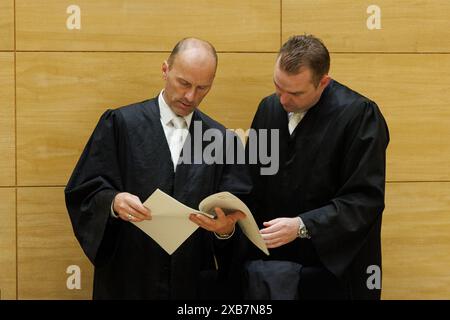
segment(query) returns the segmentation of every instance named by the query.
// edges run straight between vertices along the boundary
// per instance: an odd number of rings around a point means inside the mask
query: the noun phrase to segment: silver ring
[[[130,219],[130,221],[135,217],[133,215],[129,214],[127,216],[129,221]]]

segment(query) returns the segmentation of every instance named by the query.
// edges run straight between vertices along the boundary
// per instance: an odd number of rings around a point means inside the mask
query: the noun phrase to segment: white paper
[[[194,212],[201,213],[186,206],[162,191],[158,189],[142,204],[151,210],[152,219],[139,222],[131,222],[143,231],[159,244],[168,254],[172,254],[198,227],[196,224],[189,220],[189,214]]]
[[[243,219],[237,221],[241,229],[251,242],[264,252],[268,256],[269,252],[262,237],[259,232],[259,229],[255,220],[250,210],[239,198],[228,192],[220,192],[212,195],[204,199],[199,205],[200,211],[207,213],[214,214],[213,212],[215,207],[223,208],[225,212],[234,211],[242,211],[247,216]]]
[[[248,207],[238,198],[228,192],[223,192],[211,195],[203,200],[199,206],[200,211],[192,209],[176,200],[159,189],[158,189],[142,204],[151,210],[152,220],[145,220],[141,222],[131,222],[154,240],[167,252],[171,254],[199,227],[188,218],[191,213],[197,213],[206,215],[211,218],[215,216],[214,207],[220,207],[226,212],[240,210],[247,216],[237,222],[244,233],[253,243],[265,253],[269,255],[268,250],[261,236],[257,225]]]

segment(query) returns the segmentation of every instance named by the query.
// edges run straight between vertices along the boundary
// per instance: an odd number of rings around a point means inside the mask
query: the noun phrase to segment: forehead
[[[175,76],[182,78],[188,81],[193,83],[206,84],[210,83],[214,78],[216,67],[215,59],[211,54],[202,50],[186,50],[179,53],[174,60],[171,69]]]
[[[299,72],[296,74],[289,74],[279,68],[278,62],[275,67],[274,74],[274,80],[275,84],[285,91],[292,92],[304,91],[309,89],[310,87],[314,87],[312,80],[312,73],[310,69],[305,67],[300,68]]]

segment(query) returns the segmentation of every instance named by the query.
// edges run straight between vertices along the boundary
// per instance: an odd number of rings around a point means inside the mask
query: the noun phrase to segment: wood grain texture
[[[430,183],[388,183],[386,193],[386,208],[383,218],[382,234],[383,254],[383,284],[382,299],[450,299],[450,258],[449,254],[450,250],[450,182],[432,182]]]
[[[17,49],[22,50],[57,50],[145,51],[170,51],[179,39],[191,36],[200,37],[213,43],[219,51],[275,51],[279,45],[280,13],[280,5],[278,0],[231,0],[227,1],[213,0],[186,1],[182,0],[163,1],[149,0],[80,0],[73,2],[54,0],[16,0],[17,28]],[[81,11],[81,30],[68,30],[65,23],[70,14],[65,13],[70,4],[77,4]]]
[[[16,190],[13,188],[0,188],[0,271],[0,299],[5,300],[16,299],[16,220]]]
[[[0,155],[0,186],[15,186],[15,125],[14,78],[14,53],[4,52],[0,52]]]
[[[290,35],[308,33],[313,34],[324,40],[330,51],[338,52],[450,52],[450,2],[438,0],[401,0],[397,1],[381,0],[374,2],[346,0],[318,0],[312,1],[282,0],[283,41],[287,40]],[[367,13],[367,8],[374,3],[381,9],[381,30],[371,30],[367,28],[366,22],[371,14]]]
[[[36,188],[18,188],[18,254],[18,299],[90,299],[92,295],[92,266],[82,251],[74,235],[68,214],[65,207],[63,188],[52,188],[38,187]],[[68,290],[66,283],[67,279],[70,275],[66,273],[67,268],[72,265],[79,266],[81,271],[81,289]]]
[[[0,0],[0,50],[14,50],[14,0]]]

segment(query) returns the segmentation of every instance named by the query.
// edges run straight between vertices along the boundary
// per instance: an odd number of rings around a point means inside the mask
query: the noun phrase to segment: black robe
[[[93,299],[184,299],[224,297],[216,291],[225,292],[222,288],[215,288],[214,283],[220,277],[220,271],[226,272],[227,249],[234,240],[217,240],[212,233],[199,228],[170,256],[156,242],[131,223],[110,216],[111,203],[117,192],[128,192],[138,196],[142,202],[158,188],[190,207],[197,208],[201,200],[216,192],[229,191],[241,197],[250,191],[250,177],[241,165],[213,164],[179,164],[174,174],[169,147],[161,124],[157,97],[143,102],[104,112],[88,142],[65,189],[66,203],[75,235],[86,255],[95,266]],[[203,132],[212,127],[225,134],[225,128],[198,110],[194,110],[189,130],[191,135],[191,152],[194,152],[194,121],[201,121]],[[227,144],[224,138],[224,147],[238,148],[238,144]],[[216,272],[215,257],[219,265],[219,272]],[[210,143],[202,142],[203,149]]]
[[[389,139],[389,133],[383,116],[375,103],[337,82],[332,80],[323,93],[317,104],[311,108],[290,136],[288,130],[288,117],[277,96],[273,95],[264,98],[260,104],[252,124],[253,129],[278,129],[280,136],[280,167],[277,174],[268,176],[260,175],[260,164],[252,165],[251,171],[254,187],[252,206],[256,220],[262,228],[262,222],[279,217],[302,217],[312,239],[297,239],[286,245],[270,250],[270,257],[265,259],[295,261],[303,266],[300,282],[300,298],[327,298],[376,299],[380,297],[381,290],[367,288],[366,281],[372,273],[367,273],[367,268],[372,265],[381,266],[381,248],[380,237],[385,185],[385,153]],[[259,258],[255,251],[253,258]]]

